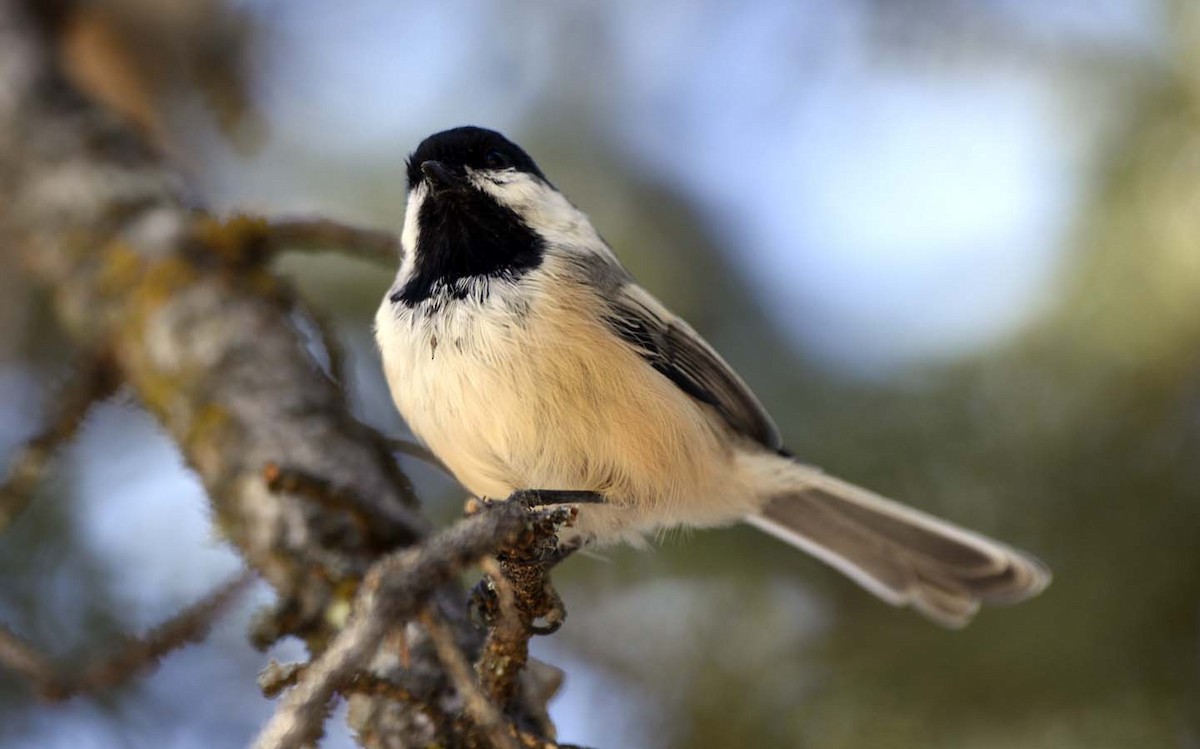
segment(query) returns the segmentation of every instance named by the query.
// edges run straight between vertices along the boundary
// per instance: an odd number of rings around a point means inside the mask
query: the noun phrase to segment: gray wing
[[[782,449],[781,439],[776,426],[754,394],[730,366],[685,322],[677,317],[645,290],[633,283],[626,283],[614,289],[608,300],[611,312],[606,321],[614,332],[637,350],[652,367],[689,395],[714,408],[733,429],[774,450]]]

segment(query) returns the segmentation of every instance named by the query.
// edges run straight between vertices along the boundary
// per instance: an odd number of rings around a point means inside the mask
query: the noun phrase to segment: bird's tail
[[[983,602],[1013,603],[1039,594],[1051,581],[1050,569],[1030,555],[825,474],[813,468],[793,463],[795,488],[773,494],[758,514],[747,517],[746,522],[811,554],[844,573],[887,602],[897,606],[910,605],[939,624],[957,629],[968,623]]]

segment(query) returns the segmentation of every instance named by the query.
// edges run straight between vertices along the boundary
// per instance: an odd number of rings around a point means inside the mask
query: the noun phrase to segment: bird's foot
[[[601,504],[606,502],[605,496],[597,492],[574,490],[540,489],[522,489],[514,492],[507,500],[521,502],[531,509],[580,504]]]

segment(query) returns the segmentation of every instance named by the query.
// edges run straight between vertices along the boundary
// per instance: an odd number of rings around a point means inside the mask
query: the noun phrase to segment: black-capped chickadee
[[[1041,592],[1051,580],[1048,568],[1027,554],[861,489],[799,462],[784,451],[777,428],[747,385],[695,331],[636,283],[586,217],[551,184],[526,152],[495,131],[462,126],[427,137],[408,160],[408,201],[401,239],[404,252],[397,278],[376,315],[376,335],[393,399],[412,430],[469,491],[480,497],[505,498],[517,489],[582,490],[603,495],[604,503],[582,506],[573,532],[586,542],[628,541],[673,526],[718,526],[743,520],[825,561],[892,605],[911,605],[944,626],[963,626],[984,602],[1016,602]]]

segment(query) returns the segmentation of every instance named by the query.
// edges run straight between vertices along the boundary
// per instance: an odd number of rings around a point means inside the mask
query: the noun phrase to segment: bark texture
[[[207,489],[219,530],[278,594],[278,608],[261,619],[254,635],[264,643],[289,634],[304,638],[316,662],[347,626],[376,626],[375,639],[357,639],[355,664],[372,670],[332,684],[350,695],[352,727],[365,747],[461,746],[483,740],[461,725],[462,701],[434,647],[420,627],[350,614],[368,571],[397,552],[427,561],[439,550],[460,567],[438,566],[436,576],[401,576],[415,586],[401,591],[410,605],[394,610],[411,619],[422,605],[447,624],[466,652],[477,650],[481,636],[468,625],[462,593],[450,582],[460,568],[512,536],[514,519],[507,516],[464,553],[448,549],[395,551],[422,543],[429,533],[407,478],[399,471],[387,440],[349,416],[340,386],[317,364],[292,321],[304,306],[267,265],[273,241],[266,223],[248,219],[218,224],[190,205],[185,187],[140,131],[72,88],[58,70],[52,40],[38,20],[38,4],[0,0],[0,256],[6,269],[17,269],[50,292],[54,314],[74,346],[105,361],[167,430]],[[544,706],[552,691],[530,688],[509,716],[526,736],[554,745]]]

